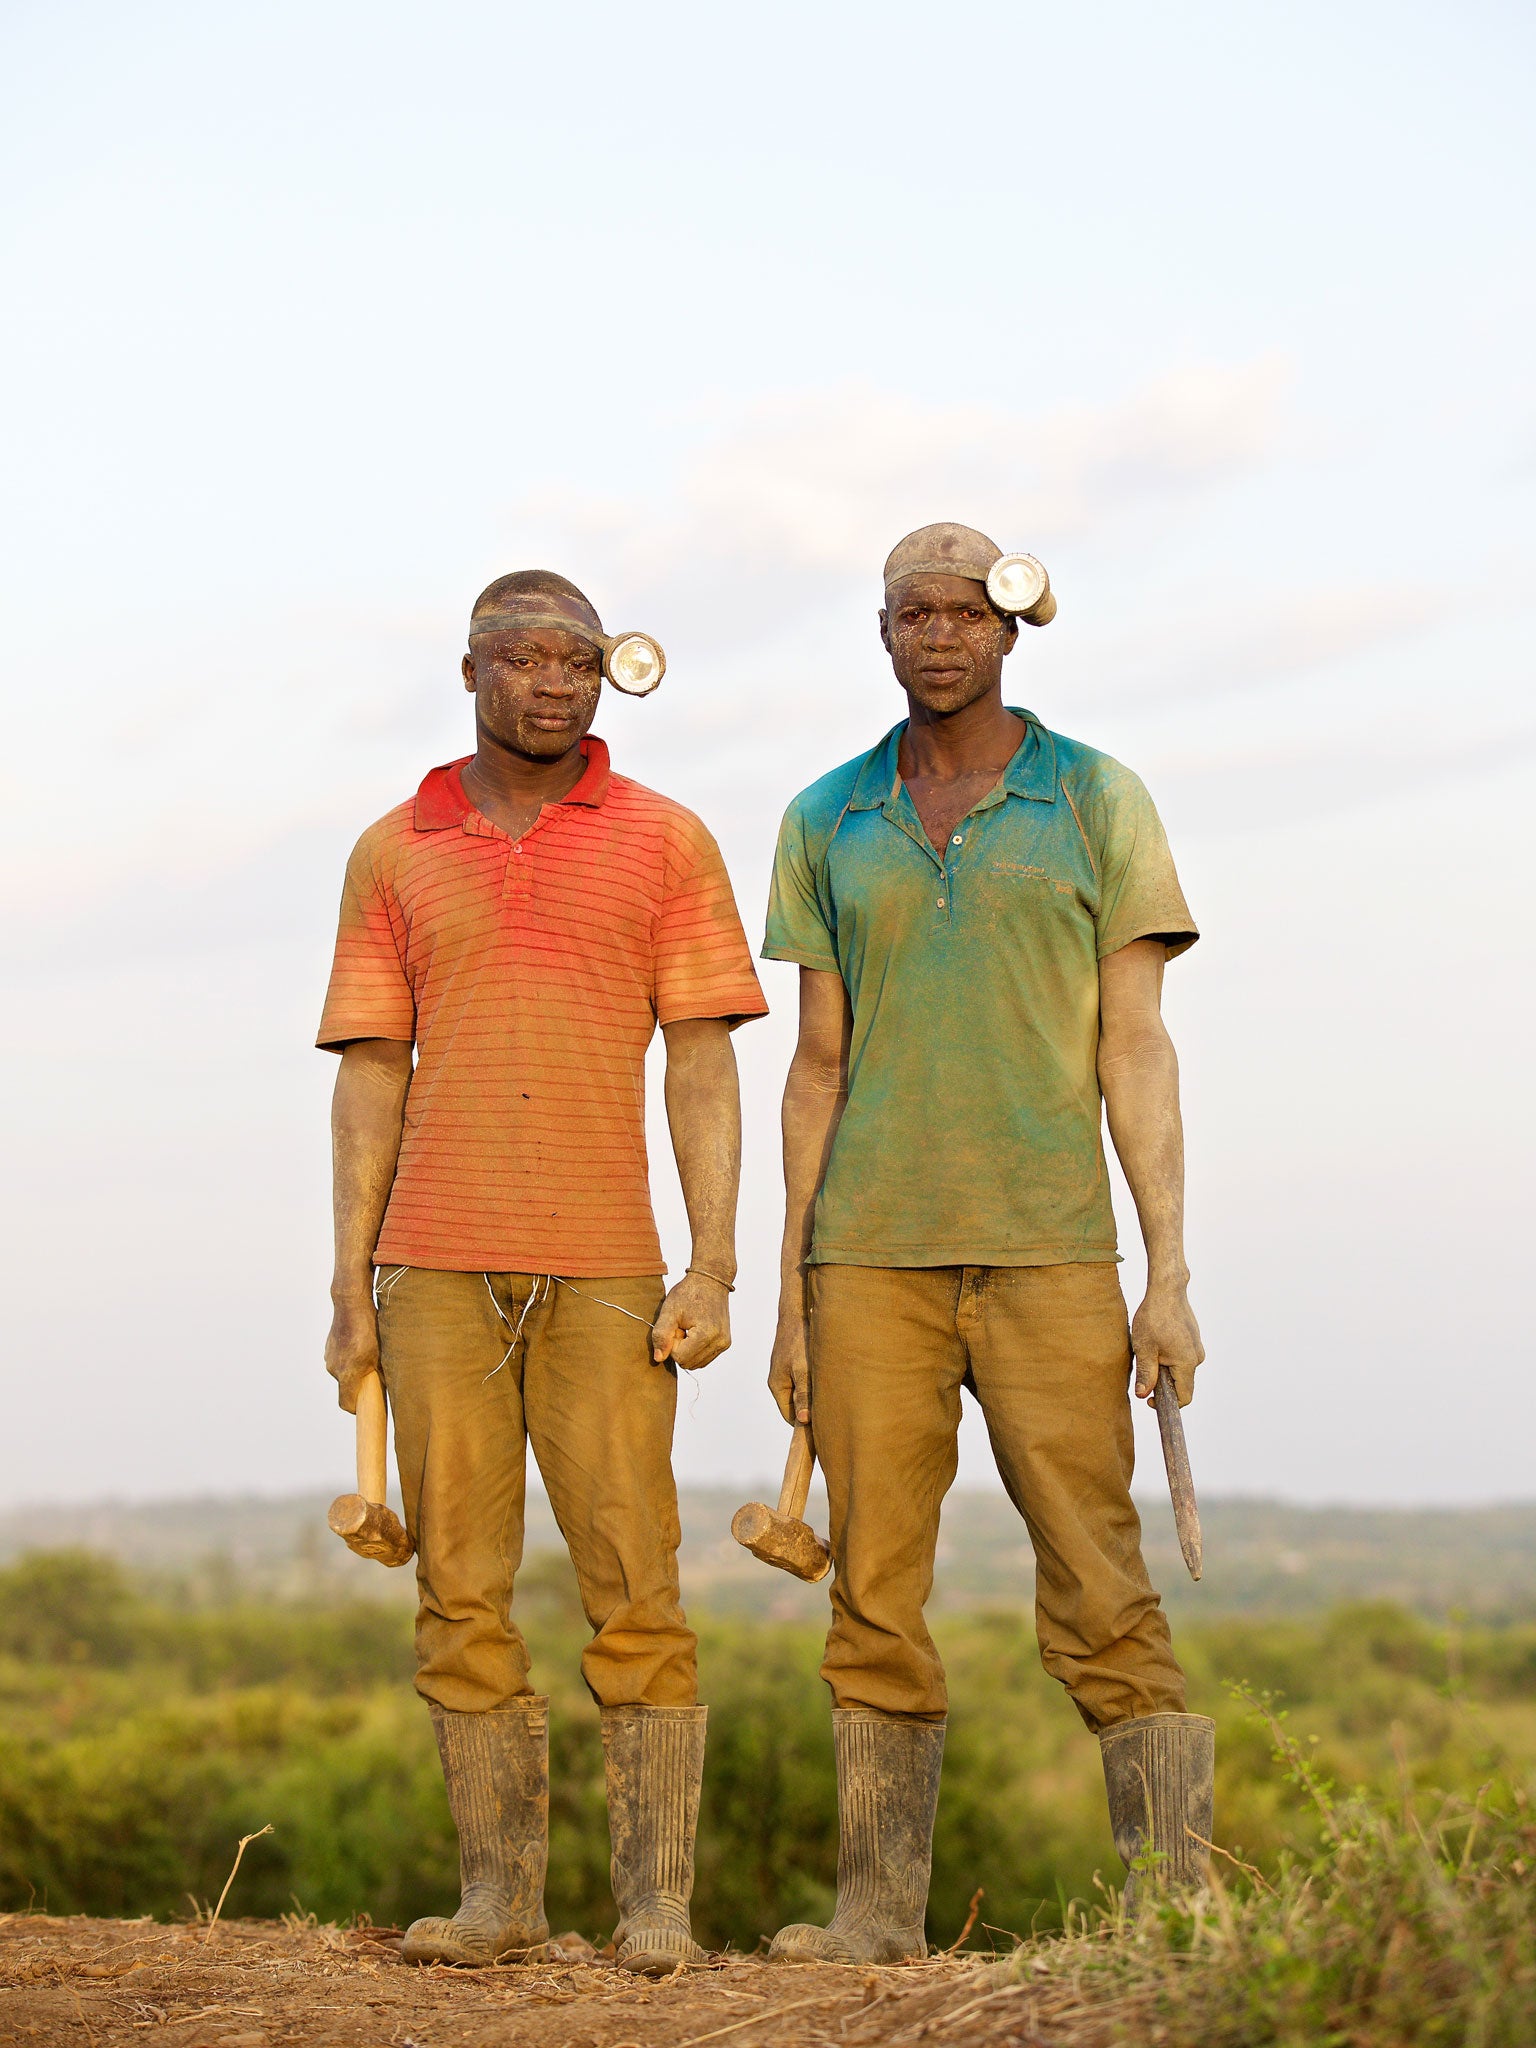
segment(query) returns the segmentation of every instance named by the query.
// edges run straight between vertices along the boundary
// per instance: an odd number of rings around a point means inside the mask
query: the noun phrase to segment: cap
[[[1046,625],[1056,615],[1056,604],[1044,566],[1034,557],[1024,553],[1006,554],[982,532],[954,522],[939,522],[919,529],[905,537],[888,555],[884,568],[884,582],[887,593],[897,582],[921,573],[961,576],[984,583],[991,605],[1004,616],[1020,617],[1032,625]]]
[[[916,530],[900,541],[887,557],[884,568],[884,584],[887,589],[907,577],[919,574],[943,574],[964,576],[984,583],[994,563],[1002,557],[1003,551],[985,535],[972,528],[952,522],[939,522]]]

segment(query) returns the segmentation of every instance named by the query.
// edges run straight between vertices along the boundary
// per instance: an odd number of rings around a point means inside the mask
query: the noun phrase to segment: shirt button
[[[956,834],[953,838],[952,843],[957,846],[963,845],[963,835]]]
[[[945,907],[945,898],[941,896],[937,900],[937,907],[941,908]]]

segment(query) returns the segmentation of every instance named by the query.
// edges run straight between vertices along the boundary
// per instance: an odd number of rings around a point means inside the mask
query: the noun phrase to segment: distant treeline
[[[1491,1624],[1536,1619],[1536,1502],[1463,1509],[1309,1508],[1249,1498],[1204,1500],[1206,1574],[1197,1587],[1183,1573],[1166,1499],[1153,1493],[1142,1504],[1146,1546],[1155,1580],[1175,1618],[1239,1614],[1314,1615],[1347,1601],[1387,1600],[1433,1620],[1457,1616]],[[163,1573],[186,1595],[222,1604],[252,1590],[283,1599],[340,1598],[349,1594],[404,1603],[411,1595],[410,1573],[385,1574],[352,1558],[325,1528],[326,1498],[299,1496],[21,1509],[0,1515],[0,1564],[29,1551],[78,1544],[118,1558],[138,1573]],[[825,1614],[825,1588],[804,1587],[759,1565],[729,1539],[730,1516],[752,1488],[687,1488],[681,1494],[684,1599],[714,1611],[812,1621]],[[934,1611],[959,1612],[1033,1603],[1033,1561],[1024,1527],[1008,1501],[994,1490],[958,1489],[945,1502]],[[534,1558],[560,1546],[548,1504],[535,1492],[529,1498],[528,1554]],[[813,1495],[811,1512],[824,1527],[824,1505]]]
[[[453,1903],[457,1862],[425,1709],[412,1691],[409,1613],[391,1603],[284,1604],[237,1598],[211,1606],[145,1595],[109,1560],[79,1552],[34,1554],[0,1572],[0,1908],[175,1916],[218,1894],[239,1837],[271,1821],[275,1830],[248,1851],[228,1911],[399,1921]],[[1415,1783],[1469,1793],[1494,1780],[1536,1795],[1536,1627],[1440,1628],[1379,1604],[1294,1623],[1235,1620],[1180,1630],[1195,1705],[1221,1721],[1218,1834],[1233,1853],[1271,1869],[1287,1844],[1310,1851],[1318,1821],[1271,1764],[1272,1736],[1228,1690],[1236,1682],[1283,1698],[1299,1735],[1316,1738],[1318,1766],[1343,1785]],[[995,1940],[1058,1924],[1065,1900],[1102,1897],[1095,1883],[1121,1879],[1105,1825],[1096,1745],[1039,1666],[1026,1617],[1012,1611],[941,1618],[937,1632],[951,1672],[952,1712],[936,1845],[931,1934],[951,1942],[979,1885]],[[706,1940],[747,1949],[785,1920],[829,1909],[835,1877],[834,1774],[817,1624],[696,1614],[711,1736],[700,1843],[697,1923]],[[612,1928],[597,1716],[576,1672],[585,1631],[566,1560],[551,1553],[524,1569],[517,1607],[535,1654],[535,1681],[552,1695],[551,1919],[601,1939]]]

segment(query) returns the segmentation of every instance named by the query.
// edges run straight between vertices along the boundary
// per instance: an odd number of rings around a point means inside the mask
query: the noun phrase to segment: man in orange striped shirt
[[[706,1709],[697,1704],[695,1641],[679,1605],[677,1499],[670,1458],[678,1370],[703,1368],[728,1347],[741,1124],[730,1029],[766,1010],[720,854],[705,826],[681,806],[611,771],[604,742],[590,733],[610,642],[586,596],[560,576],[533,570],[498,579],[476,600],[462,675],[476,705],[475,755],[429,773],[414,796],[366,831],[350,859],[319,1045],[342,1054],[333,1108],[336,1263],[326,1361],[349,1411],[367,1374],[382,1370],[394,1416],[397,1465],[418,1568],[417,1688],[429,1703],[460,1843],[462,1899],[455,1917],[417,1920],[404,1942],[408,1959],[483,1964],[542,1943],[548,1812],[547,1699],[535,1696],[511,1598],[522,1547],[526,1445],[531,1440],[594,1629],[582,1673],[601,1710],[622,1964],[653,1973],[699,1957],[688,1917]],[[693,1237],[689,1270],[669,1293],[648,1193],[643,1056],[658,1022],[666,1038],[666,1109]]]

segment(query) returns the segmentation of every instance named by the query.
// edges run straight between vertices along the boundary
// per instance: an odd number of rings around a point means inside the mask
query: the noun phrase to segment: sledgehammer
[[[808,1582],[819,1582],[832,1567],[829,1547],[803,1519],[814,1462],[814,1451],[808,1426],[795,1425],[777,1511],[758,1501],[744,1505],[735,1515],[730,1528],[735,1539],[760,1560],[783,1569]]]
[[[359,1387],[356,1412],[356,1448],[358,1491],[337,1497],[328,1511],[328,1526],[357,1554],[394,1568],[407,1563],[415,1548],[403,1524],[387,1505],[387,1429],[385,1392],[380,1375],[371,1371]]]

